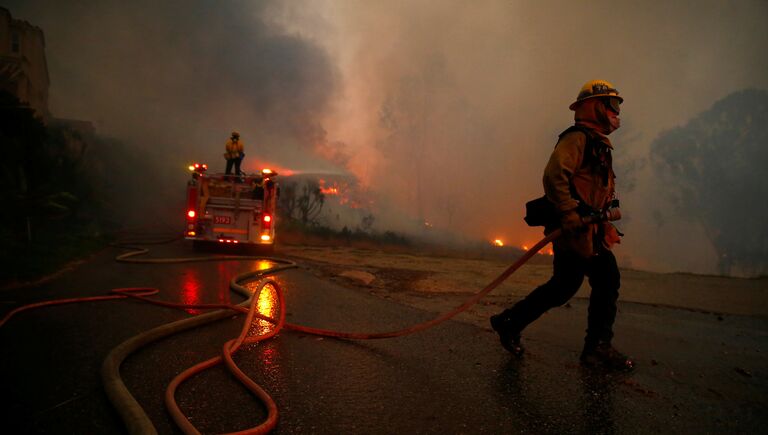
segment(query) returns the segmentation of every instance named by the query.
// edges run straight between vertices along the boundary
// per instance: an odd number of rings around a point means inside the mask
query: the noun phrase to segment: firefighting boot
[[[520,332],[511,327],[509,319],[504,317],[503,313],[498,315],[494,315],[490,317],[490,322],[493,329],[499,334],[501,345],[508,351],[517,357],[521,357],[524,353],[524,349],[521,344],[521,337]]]
[[[634,367],[634,362],[627,356],[618,351],[608,342],[600,342],[596,344],[585,344],[583,351],[580,357],[580,361],[583,366],[593,368],[604,368],[612,370],[631,371]]]

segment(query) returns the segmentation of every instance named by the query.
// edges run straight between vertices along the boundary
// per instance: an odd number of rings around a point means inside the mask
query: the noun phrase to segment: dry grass
[[[454,255],[438,255],[427,253],[411,252],[403,248],[397,249],[369,247],[282,245],[279,252],[292,258],[322,278],[333,280],[345,285],[366,290],[373,294],[428,309],[441,310],[443,306],[451,307],[467,295],[478,291],[490,282],[512,263],[516,257],[504,259],[460,258]],[[706,312],[758,316],[768,316],[768,278],[747,279],[685,274],[664,274],[622,269],[621,301],[663,306],[668,306]],[[547,256],[541,256],[538,264],[527,264],[522,267],[483,301],[481,305],[505,305],[526,295],[535,287],[550,278],[551,270]],[[371,274],[376,278],[368,284],[356,279],[342,276],[346,271],[359,271]],[[589,287],[586,281],[575,297],[588,297]]]

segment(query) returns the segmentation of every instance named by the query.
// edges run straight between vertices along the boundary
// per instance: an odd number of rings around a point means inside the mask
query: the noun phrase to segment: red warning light
[[[193,210],[189,210],[187,214],[188,217],[191,218],[195,218],[196,214],[197,213]]]

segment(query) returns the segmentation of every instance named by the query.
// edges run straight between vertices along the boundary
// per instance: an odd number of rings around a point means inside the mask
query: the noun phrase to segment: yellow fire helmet
[[[589,98],[602,97],[613,97],[618,99],[620,104],[623,102],[623,98],[619,96],[619,92],[610,82],[603,80],[592,80],[583,85],[577,97],[577,100],[569,106],[569,110],[574,110],[579,103]]]

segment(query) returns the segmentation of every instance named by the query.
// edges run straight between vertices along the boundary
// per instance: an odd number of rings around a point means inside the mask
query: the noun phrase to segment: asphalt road
[[[558,433],[761,433],[768,427],[768,360],[768,319],[718,315],[624,303],[616,326],[617,346],[638,358],[639,366],[632,374],[614,374],[584,370],[576,363],[586,319],[584,302],[575,300],[570,307],[553,310],[526,331],[527,356],[521,360],[511,359],[498,345],[496,336],[487,327],[453,320],[409,337],[370,341],[343,341],[284,331],[272,341],[249,346],[235,357],[241,368],[268,391],[278,403],[280,418],[275,433]],[[0,329],[0,384],[4,395],[0,415],[4,433],[125,433],[121,422],[103,392],[99,372],[103,359],[114,346],[142,331],[189,315],[185,313],[131,301],[110,301],[45,308],[20,314]],[[240,302],[227,288],[231,276],[258,267],[257,261],[138,265],[114,262],[117,249],[108,249],[54,280],[36,287],[0,291],[0,314],[20,305],[55,298],[100,295],[116,287],[158,287],[163,299],[190,302]],[[399,304],[316,278],[301,267],[276,276],[287,298],[287,322],[354,332],[371,332],[395,329],[432,318],[435,313]],[[219,353],[222,343],[238,334],[243,317],[237,316],[160,341],[128,358],[122,370],[126,384],[147,411],[161,434],[178,433],[164,410],[162,399],[166,385],[176,374],[195,363]],[[266,416],[263,407],[218,366],[182,385],[177,396],[182,408],[203,433],[241,430],[258,424]],[[175,257],[195,255],[186,244],[179,242],[154,248],[150,256]]]

